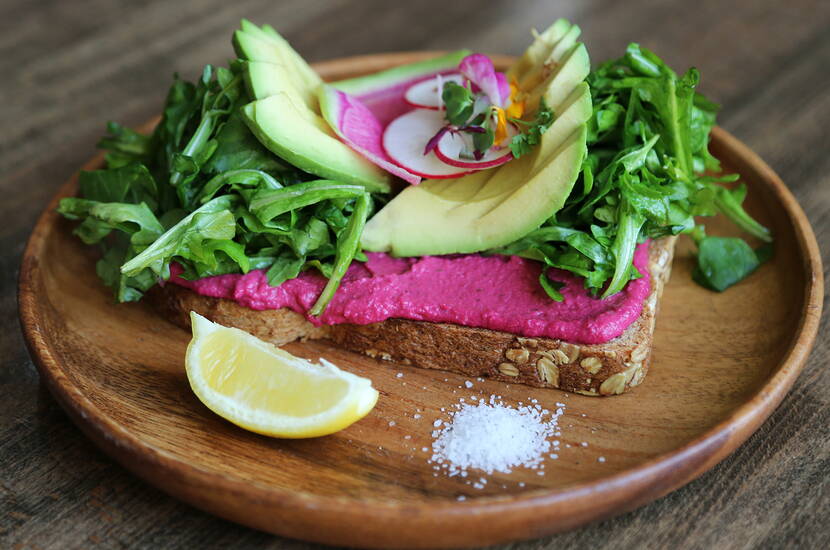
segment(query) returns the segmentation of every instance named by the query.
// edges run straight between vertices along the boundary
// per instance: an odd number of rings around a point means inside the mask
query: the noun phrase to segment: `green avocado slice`
[[[234,45],[239,56],[251,63],[267,63],[279,66],[280,70],[275,70],[267,79],[272,80],[280,79],[279,86],[284,89],[289,88],[293,89],[293,93],[312,109],[316,109],[317,102],[316,93],[317,88],[321,82],[318,77],[316,83],[311,82],[297,67],[289,53],[271,40],[260,37],[244,31],[236,31],[234,35]],[[250,88],[250,74],[246,75]]]
[[[242,109],[243,117],[249,128],[262,144],[281,158],[303,170],[327,179],[364,186],[368,191],[389,192],[389,175],[344,144],[336,137],[324,119],[312,111],[300,100],[286,92],[279,92],[272,96],[249,103]]]
[[[539,81],[529,92],[532,113],[543,98],[555,114],[555,120],[533,151],[500,167],[449,180],[431,180],[407,188],[370,219],[363,231],[362,244],[366,250],[392,253],[395,257],[477,252],[508,244],[537,228],[564,204],[578,176],[586,153],[587,122],[592,112],[590,92],[584,81],[591,67],[584,45],[575,43],[556,48],[564,40],[574,40],[578,33],[572,25],[557,22],[537,39],[509,73],[518,79],[535,72]]]
[[[323,82],[316,72],[285,39],[270,26],[266,25],[261,29],[244,18],[241,22],[241,33],[247,34],[257,39],[273,45],[277,50],[279,59],[288,66],[293,67],[298,81],[305,87],[315,93],[317,87]],[[270,59],[258,59],[266,62]]]
[[[586,151],[585,143],[587,134],[585,123],[591,113],[590,93],[586,84],[581,83],[566,101],[566,108],[542,138],[541,142],[532,153],[510,162],[495,170],[485,170],[460,178],[448,180],[428,180],[417,186],[408,187],[371,218],[364,229],[362,244],[366,250],[392,253],[395,257],[477,252],[513,242],[535,229],[554,212],[562,207],[579,173]]]
[[[254,99],[263,99],[279,93],[286,93],[300,99],[312,110],[316,110],[316,104],[306,101],[304,95],[299,92],[297,83],[293,82],[289,76],[291,71],[284,64],[261,61],[245,61],[243,74],[250,96]]]
[[[553,24],[541,33],[533,32],[534,40],[519,59],[509,68],[506,74],[510,81],[521,81],[530,70],[541,70],[544,66],[545,61],[550,57],[554,48],[568,32],[573,26],[570,22],[564,19],[559,19]]]
[[[276,31],[264,31],[243,19],[242,29],[234,34],[234,45],[239,55],[245,59],[244,76],[249,93],[256,101],[245,106],[242,111],[245,122],[252,132],[264,146],[281,158],[303,170],[325,178],[361,185],[371,191],[388,192],[390,176],[340,141],[331,130],[320,114],[317,92],[322,80]]]

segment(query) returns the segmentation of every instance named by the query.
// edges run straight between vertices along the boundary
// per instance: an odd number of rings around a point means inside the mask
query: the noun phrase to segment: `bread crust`
[[[418,367],[456,372],[471,377],[488,377],[508,383],[519,383],[538,387],[553,388],[593,396],[606,396],[620,394],[642,383],[650,365],[655,322],[663,289],[670,276],[676,236],[652,241],[649,247],[649,267],[652,285],[640,316],[621,336],[603,344],[578,344],[550,338],[530,338],[488,329],[441,323],[396,319],[365,325],[346,324],[316,327],[299,314],[288,309],[257,311],[246,308],[230,300],[202,296],[180,286],[171,284],[155,289],[148,294],[149,300],[160,313],[179,326],[189,328],[189,311],[195,311],[218,323],[239,328],[277,345],[282,345],[295,340],[329,339],[342,348],[376,358]]]

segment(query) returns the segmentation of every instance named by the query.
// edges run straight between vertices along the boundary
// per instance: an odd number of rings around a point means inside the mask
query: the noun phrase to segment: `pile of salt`
[[[436,420],[434,426],[431,462],[444,469],[449,476],[459,475],[466,478],[468,469],[479,469],[491,474],[495,472],[510,473],[514,467],[539,468],[542,464],[545,456],[551,449],[549,438],[558,433],[557,420],[564,412],[564,403],[552,414],[538,405],[509,407],[492,395],[488,402],[483,399],[477,403],[459,405],[457,411],[451,413],[451,421],[446,423]]]

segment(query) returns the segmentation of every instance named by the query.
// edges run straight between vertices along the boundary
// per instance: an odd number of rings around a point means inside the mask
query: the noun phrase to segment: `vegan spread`
[[[275,287],[268,284],[264,271],[254,270],[244,274],[228,274],[189,281],[180,277],[181,267],[174,267],[172,282],[190,289],[202,295],[233,300],[240,305],[256,310],[288,308],[303,315],[315,325],[344,323],[361,324],[377,323],[392,318],[448,323],[503,331],[523,336],[556,338],[575,343],[594,344],[606,342],[620,335],[639,315],[651,288],[648,268],[648,243],[643,243],[635,250],[634,265],[644,275],[630,282],[624,290],[605,299],[590,295],[580,278],[561,270],[549,269],[548,277],[565,285],[560,289],[564,299],[558,302],[551,300],[538,284],[542,264],[516,256],[453,255],[412,258],[395,258],[383,253],[367,253],[368,261],[352,263],[335,295],[322,315],[317,317],[308,313],[326,283],[325,278],[310,270]]]

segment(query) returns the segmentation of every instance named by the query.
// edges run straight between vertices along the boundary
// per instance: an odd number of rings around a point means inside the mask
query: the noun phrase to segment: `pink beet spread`
[[[582,279],[567,272],[551,269],[548,276],[566,284],[560,291],[565,298],[563,302],[552,301],[538,284],[541,263],[516,257],[468,255],[395,258],[379,253],[368,253],[367,263],[353,262],[334,297],[320,319],[307,315],[327,281],[315,271],[310,270],[276,287],[269,286],[263,271],[218,276],[189,281],[180,278],[181,268],[174,264],[172,282],[206,296],[229,299],[255,310],[288,308],[305,315],[314,325],[343,323],[368,324],[395,318],[447,323],[486,328],[531,337],[546,337],[587,344],[604,343],[618,336],[639,316],[651,288],[648,270],[648,243],[637,247],[633,263],[644,276],[628,283],[624,290],[604,300],[590,295],[584,288]]]

